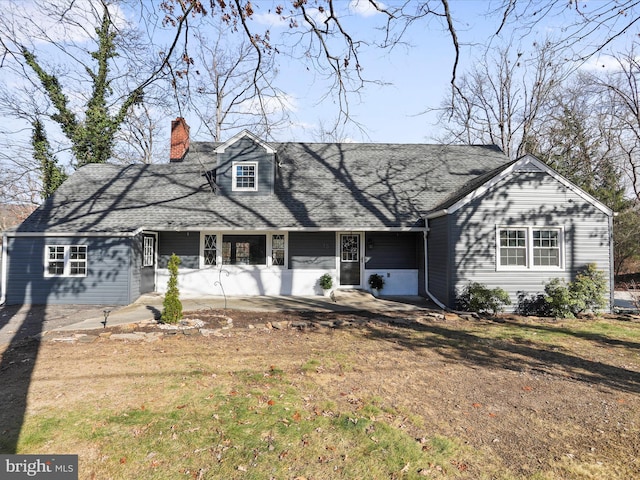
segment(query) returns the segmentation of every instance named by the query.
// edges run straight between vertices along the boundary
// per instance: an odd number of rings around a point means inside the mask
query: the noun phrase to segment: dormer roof
[[[276,150],[270,145],[262,140],[254,134],[247,130],[243,130],[229,139],[225,142],[218,146],[215,150],[216,153],[224,153],[227,148],[240,140],[244,138],[249,138],[250,140],[264,148],[267,153],[274,154],[276,153]]]

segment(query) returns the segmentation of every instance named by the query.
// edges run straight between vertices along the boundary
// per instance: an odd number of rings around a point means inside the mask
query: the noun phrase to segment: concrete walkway
[[[163,295],[149,294],[140,297],[135,303],[125,306],[93,305],[32,305],[0,306],[0,345],[6,345],[27,338],[43,334],[47,332],[102,329],[105,325],[105,311],[108,311],[106,326],[114,326],[138,323],[159,318],[162,308]],[[411,310],[422,308],[437,308],[422,297],[387,297],[378,300],[366,291],[336,291],[331,297],[313,296],[301,296],[295,297],[271,296],[233,297],[226,298],[213,296],[181,299],[184,312],[206,309],[224,310],[283,311],[309,311],[342,312],[368,310],[381,312]]]
[[[331,297],[311,296],[265,296],[231,297],[226,298],[215,296],[191,298],[181,298],[184,312],[205,309],[224,310],[222,309],[253,311],[312,311],[335,312],[362,311],[362,310],[386,312],[391,311],[410,311],[422,308],[434,308],[425,298],[416,296],[376,298],[364,291],[336,291]],[[112,309],[107,316],[107,326],[115,326],[160,318],[163,296],[158,294],[142,295],[134,304]],[[102,315],[53,329],[57,331],[104,328],[105,317]]]

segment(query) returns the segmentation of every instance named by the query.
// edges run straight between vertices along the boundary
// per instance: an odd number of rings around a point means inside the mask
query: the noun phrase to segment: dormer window
[[[233,162],[232,168],[233,168],[233,184],[232,191],[258,191],[258,162]]]

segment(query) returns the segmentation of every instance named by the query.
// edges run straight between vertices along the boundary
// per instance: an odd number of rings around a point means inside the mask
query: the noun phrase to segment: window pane
[[[277,266],[284,266],[285,242],[284,235],[280,234],[272,235],[272,265]]]
[[[236,165],[236,187],[240,188],[244,188],[251,189],[255,188],[255,165]]]
[[[526,250],[522,248],[500,248],[500,261],[501,265],[506,266],[526,266]]]
[[[559,230],[533,230],[533,261],[535,266],[560,266]]]
[[[154,265],[154,237],[143,237],[143,266],[145,267]]]
[[[277,266],[284,266],[284,250],[274,250],[272,254],[272,265]]]
[[[60,261],[56,261],[54,262],[49,262],[48,267],[48,274],[53,275],[62,275],[64,272],[64,262]]]
[[[70,265],[70,275],[85,275],[86,273],[86,266],[85,262],[71,262]]]
[[[63,260],[64,258],[64,246],[49,246],[48,249],[49,253],[49,257],[47,257],[51,260]]]
[[[525,230],[500,230],[500,245],[508,247],[526,247],[526,234]]]
[[[70,249],[70,257],[72,260],[81,259],[86,259],[86,247],[84,246],[71,246]]]
[[[266,265],[266,235],[223,235],[223,242],[222,252],[223,260],[223,264],[240,265]]]
[[[205,235],[204,240],[204,264],[209,266],[216,265],[217,247],[217,242],[216,235]]]
[[[505,266],[518,266],[527,267],[526,238],[526,230],[518,229],[504,229],[499,231],[500,243],[499,253],[500,259],[500,265]]]

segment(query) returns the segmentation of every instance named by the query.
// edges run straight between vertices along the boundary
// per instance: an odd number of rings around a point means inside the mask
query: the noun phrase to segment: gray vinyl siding
[[[8,238],[9,255],[7,265],[9,282],[7,290],[7,304],[80,304],[127,305],[131,299],[131,238],[87,237],[71,238],[15,237]],[[46,245],[87,245],[87,267],[88,273],[86,277],[44,277],[44,251]]]
[[[450,267],[451,244],[449,240],[449,217],[444,216],[429,220],[429,228],[427,240],[428,272],[428,287],[430,292],[440,301],[447,305],[450,305],[450,291],[449,287],[450,277],[449,275]]]
[[[371,269],[418,269],[418,251],[419,245],[417,233],[393,232],[376,232],[374,233],[367,233],[365,237],[365,257],[368,259],[364,268]],[[373,248],[369,248],[372,244]]]
[[[235,143],[227,147],[224,153],[218,154],[218,163],[216,169],[216,181],[218,186],[223,194],[232,196],[239,195],[247,196],[258,195],[268,195],[273,193],[274,176],[275,166],[274,167],[275,158],[274,154],[267,153],[262,146],[253,142],[250,138],[244,137]],[[258,189],[256,192],[246,191],[235,192],[232,190],[233,170],[233,162],[258,162]]]
[[[324,269],[328,270],[336,268],[336,238],[334,232],[316,232],[312,233],[302,232],[291,232],[289,235],[289,243],[288,247],[289,257],[289,269]]]
[[[131,278],[130,283],[131,284],[130,303],[140,296],[141,292],[141,271],[143,252],[143,235],[141,233],[131,240],[132,247],[131,252],[131,265],[130,274]]]
[[[455,246],[455,260],[450,292],[452,296],[469,281],[479,282],[491,287],[502,287],[508,292],[515,308],[519,291],[534,294],[543,291],[544,283],[555,277],[569,281],[575,278],[576,273],[588,263],[595,263],[598,268],[608,274],[611,268],[610,259],[609,217],[604,213],[546,173],[521,172],[513,174],[488,192],[463,207],[451,216],[451,241]],[[564,251],[565,271],[520,270],[514,271],[496,270],[496,226],[564,227]]]
[[[174,253],[181,258],[180,268],[197,269],[199,266],[200,232],[159,232],[158,237],[158,268],[167,268],[170,257]]]

